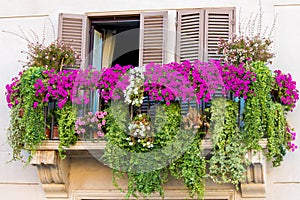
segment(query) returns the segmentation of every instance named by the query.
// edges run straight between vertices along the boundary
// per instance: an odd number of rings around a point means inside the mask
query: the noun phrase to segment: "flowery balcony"
[[[198,60],[179,63],[159,64],[151,63],[138,67],[117,65],[97,71],[90,66],[85,69],[67,69],[75,63],[74,52],[69,48],[58,43],[50,44],[51,48],[38,46],[33,49],[44,56],[31,58],[26,69],[7,86],[7,101],[11,111],[11,121],[8,134],[8,138],[13,151],[13,160],[22,160],[22,150],[30,151],[29,163],[37,166],[43,186],[49,198],[68,198],[68,175],[70,158],[87,157],[94,157],[112,169],[115,177],[126,173],[128,184],[126,199],[137,195],[148,196],[155,192],[163,196],[163,186],[168,180],[169,176],[182,180],[191,198],[202,198],[205,190],[205,183],[208,178],[216,183],[228,183],[241,188],[242,197],[265,197],[265,160],[272,162],[275,167],[280,165],[287,150],[294,151],[297,147],[293,142],[297,136],[287,121],[287,112],[293,111],[299,98],[295,83],[289,74],[285,74],[279,70],[271,71],[265,62],[273,55],[268,51],[269,41],[255,37],[254,39],[233,37],[231,41],[220,41],[220,51],[224,52],[225,59],[202,62]],[[49,55],[60,55],[60,58],[49,59]],[[59,54],[48,53],[53,51],[65,53]],[[256,43],[262,47],[255,49],[257,45],[251,46]]]

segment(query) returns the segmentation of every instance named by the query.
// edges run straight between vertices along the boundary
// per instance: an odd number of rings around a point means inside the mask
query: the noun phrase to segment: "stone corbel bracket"
[[[262,198],[266,197],[265,174],[266,174],[265,169],[266,171],[266,162],[265,157],[262,152],[262,151],[255,152],[249,151],[247,155],[247,156],[251,163],[250,166],[247,171],[247,179],[245,183],[241,183],[241,191],[242,197],[247,198]]]
[[[47,199],[68,199],[68,182],[69,168],[69,164],[68,157],[64,160],[59,159],[57,150],[37,150],[33,155],[30,164],[37,166],[38,172],[39,177]]]

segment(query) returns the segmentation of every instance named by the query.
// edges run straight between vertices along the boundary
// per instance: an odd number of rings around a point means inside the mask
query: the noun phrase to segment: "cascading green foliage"
[[[211,116],[213,148],[212,156],[209,162],[210,165],[209,170],[209,175],[211,179],[215,182],[220,183],[231,183],[238,187],[239,182],[245,180],[245,173],[248,165],[248,161],[245,157],[246,151],[246,147],[241,136],[239,128],[237,123],[238,111],[238,103],[231,100],[218,99],[213,101],[211,109],[212,116]]]
[[[70,145],[74,145],[78,139],[78,135],[76,134],[75,133],[75,128],[76,112],[72,106],[72,104],[69,100],[64,106],[62,109],[58,109],[56,110],[56,114],[58,125],[58,130],[60,134],[59,136],[60,142],[58,150],[61,158],[63,159],[67,156],[64,154],[66,148],[70,147]]]
[[[284,109],[282,105],[278,103],[270,102],[269,103],[269,111],[267,114],[267,122],[268,122],[266,130],[266,134],[268,142],[267,145],[268,152],[267,153],[267,159],[271,161],[272,161],[274,167],[275,166],[276,167],[280,165],[281,161],[283,161],[283,157],[286,153],[287,146],[286,137],[287,132],[286,130],[286,126],[287,122],[286,121]]]
[[[261,150],[261,145],[260,147],[259,142],[263,137],[267,130],[265,129],[272,129],[275,127],[269,127],[272,125],[268,121],[268,116],[270,113],[270,107],[271,99],[270,92],[272,88],[272,84],[274,80],[272,76],[271,70],[262,62],[256,62],[251,65],[251,69],[256,75],[256,81],[251,83],[250,90],[253,92],[248,94],[248,97],[246,101],[244,110],[243,119],[245,125],[243,128],[243,136],[248,149]]]
[[[117,179],[123,177],[126,171],[128,182],[127,193],[126,197],[141,195],[145,197],[157,191],[163,197],[163,184],[168,180],[169,170],[175,178],[183,178],[185,184],[190,191],[191,196],[197,195],[200,199],[203,196],[205,171],[206,165],[205,159],[201,155],[201,138],[194,135],[181,129],[181,111],[178,103],[173,103],[169,106],[163,105],[158,105],[153,123],[154,137],[153,146],[152,150],[137,143],[130,145],[127,126],[129,117],[128,113],[123,110],[128,108],[124,104],[114,105],[107,110],[109,114],[106,118],[107,131],[106,135],[107,143],[104,154],[102,158],[104,162],[114,169],[114,185],[120,189],[117,183]],[[195,140],[187,140],[191,138],[195,138]],[[170,169],[168,166],[170,163]]]
[[[21,148],[29,151],[34,152],[43,139],[45,139],[44,126],[44,120],[43,103],[37,102],[35,94],[34,84],[36,80],[42,77],[43,68],[38,67],[36,68],[29,68],[23,72],[22,76],[21,76],[18,88],[19,92],[18,97],[20,103],[12,108],[10,125],[8,129],[8,139],[9,143],[13,150],[12,160],[18,160],[22,159]],[[23,112],[22,116],[20,116],[20,112]]]
[[[190,148],[186,151],[184,153],[179,159],[172,163],[171,163],[170,167],[171,175],[178,179],[183,179],[184,184],[188,188],[190,196],[191,197],[203,198],[205,189],[206,173],[206,163],[207,163],[205,158],[202,154],[201,143],[201,138],[199,134],[197,134],[190,146]]]
[[[253,93],[249,93],[245,105],[243,119],[244,122],[243,133],[244,140],[249,150],[261,150],[261,145],[260,147],[259,142],[264,136],[267,138],[268,142],[267,146],[268,150],[267,154],[267,158],[273,162],[273,166],[279,166],[286,152],[286,124],[286,120],[283,105],[273,102],[270,94],[271,94],[272,87],[274,80],[271,70],[262,62],[256,62],[251,65],[251,69],[256,75],[257,80],[252,83],[250,87]]]

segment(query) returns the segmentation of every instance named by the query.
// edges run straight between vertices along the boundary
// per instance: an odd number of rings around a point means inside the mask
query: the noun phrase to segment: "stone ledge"
[[[67,158],[63,160],[59,159],[58,152],[59,140],[46,140],[41,144],[33,155],[31,162],[31,164],[37,166],[39,176],[46,195],[47,199],[69,199],[71,191],[68,191],[69,179],[69,173],[70,157],[74,158],[79,157],[90,157],[90,152],[103,153],[106,145],[106,141],[79,141],[74,145],[67,149]],[[266,162],[262,152],[256,152],[256,153],[249,151],[246,156],[251,161],[251,166],[247,171],[247,180],[245,183],[241,183],[241,196],[247,198],[260,198],[265,197],[265,176],[266,172],[265,171]],[[209,153],[212,149],[213,145],[211,139],[202,139],[202,148],[204,153]],[[267,140],[265,139],[259,143],[264,150],[267,146]],[[234,199],[233,193],[227,199]]]
[[[243,198],[262,198],[266,197],[266,191],[265,184],[263,183],[245,183],[247,184],[242,183],[241,186],[241,193]]]
[[[75,150],[104,150],[106,145],[106,141],[76,141],[78,142],[74,145],[66,149],[71,151]],[[58,140],[46,140],[42,142],[42,143],[38,148],[37,150],[58,150],[59,142]],[[202,142],[202,147],[204,151],[207,150],[211,150],[212,148],[212,143],[211,139],[203,139]],[[259,143],[263,149],[265,149],[267,145],[267,141],[266,139],[262,139]]]

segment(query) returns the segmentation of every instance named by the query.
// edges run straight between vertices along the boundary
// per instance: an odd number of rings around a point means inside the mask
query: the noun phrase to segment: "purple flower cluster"
[[[169,105],[172,100],[179,98],[183,101],[187,101],[195,98],[199,104],[202,100],[208,102],[217,89],[224,86],[223,81],[224,81],[223,76],[228,75],[239,77],[230,82],[231,86],[230,89],[237,89],[236,94],[237,93],[243,90],[245,94],[251,81],[256,79],[250,79],[251,75],[251,72],[244,72],[242,67],[236,71],[229,71],[233,74],[226,74],[225,70],[221,71],[226,68],[220,64],[221,63],[216,61],[204,62],[196,61],[193,62],[187,61],[180,63],[173,62],[173,63],[163,65],[151,63],[145,66],[145,82],[143,86],[145,92],[147,92],[153,100],[164,101]],[[106,103],[107,101],[114,98],[116,99],[120,97],[117,93],[116,90],[123,92],[129,83],[129,76],[126,72],[134,67],[131,66],[123,66],[118,65],[105,69],[100,72],[100,80],[98,86],[99,92]],[[239,82],[235,84],[235,80],[244,80]],[[238,91],[237,87],[241,88]]]
[[[42,80],[43,79],[37,79],[36,84],[35,82],[34,87],[36,91],[36,97],[40,96],[42,98],[42,102],[49,102],[50,99],[54,100],[58,100],[58,107],[61,109],[67,101],[68,100],[73,100],[74,88],[74,82],[77,76],[77,70],[63,70],[57,73],[56,73],[53,68],[52,70],[45,70],[42,74],[46,77]],[[35,107],[37,106],[37,103],[34,103]]]
[[[293,110],[296,105],[296,104],[299,99],[299,92],[296,88],[296,82],[292,80],[292,78],[290,74],[289,73],[287,74],[282,73],[280,70],[275,70],[275,80],[274,89],[276,92],[276,94],[283,105],[287,106],[288,110],[291,111]]]
[[[90,95],[91,91],[94,91],[98,89],[98,84],[100,79],[101,73],[95,69],[90,66],[88,68],[84,69],[78,70],[76,78],[74,82],[73,95],[72,102],[78,104],[86,104],[90,103]]]
[[[78,117],[76,121],[75,122],[75,130],[78,135],[85,134],[89,131],[96,132],[99,137],[104,137],[104,134],[102,130],[102,126],[105,126],[106,122],[106,120],[104,119],[107,114],[107,112],[99,111],[98,110],[95,114],[91,112],[88,112],[85,116],[81,117]]]
[[[200,74],[204,81],[206,82],[207,86],[207,99],[210,99],[210,96],[215,93],[216,90],[220,89],[220,87],[223,88],[224,86],[223,80],[220,72],[219,71],[219,67],[220,63],[215,62],[214,60],[210,60],[209,62],[202,62],[198,60],[195,60],[193,64],[195,69],[200,72]]]
[[[98,85],[99,93],[100,95],[104,100],[106,102],[112,98],[113,98],[116,87],[124,89],[127,87],[126,86],[121,79],[125,77],[123,77],[129,69],[133,68],[133,66],[129,65],[125,66],[115,65],[116,66],[111,66],[113,67],[103,69],[100,73],[100,79]]]
[[[288,143],[287,143],[289,150],[291,150],[293,152],[299,147],[291,141],[295,141],[296,139],[296,132],[292,131],[294,130],[292,129],[287,126],[286,129],[286,130],[288,134]]]
[[[148,93],[151,99],[159,101],[165,101],[167,105],[170,105],[170,101],[176,100],[174,99],[179,97],[183,101],[187,101],[192,99],[194,95],[194,90],[191,86],[190,81],[180,73],[173,68],[173,64],[168,64],[162,65],[151,63],[145,66],[146,69],[144,75],[145,76],[144,91]]]
[[[16,77],[12,78],[12,83],[6,85],[6,93],[5,91],[6,96],[6,100],[8,104],[8,107],[11,108],[19,103],[18,96],[19,93],[18,86],[20,82],[20,77],[22,74],[22,72],[20,72],[19,75],[19,77]]]
[[[201,72],[202,73],[201,69],[200,68],[201,63],[199,61],[195,61],[194,64],[187,60],[187,61],[182,62],[181,64],[177,63],[173,63],[169,64],[171,68],[175,70],[189,81],[189,85],[191,86],[195,93],[197,102],[200,103],[201,100],[208,101],[211,99],[211,91],[207,90],[209,89],[207,82],[203,79]]]
[[[247,94],[252,92],[249,87],[251,83],[252,82],[256,81],[256,74],[248,70],[247,71],[243,64],[238,65],[240,66],[236,66],[232,64],[225,63],[224,65],[220,64],[220,61],[215,61],[215,62],[219,69],[219,71],[223,79],[224,84],[224,88],[223,92],[226,94],[229,92],[233,92],[234,97],[242,97],[247,100]]]

